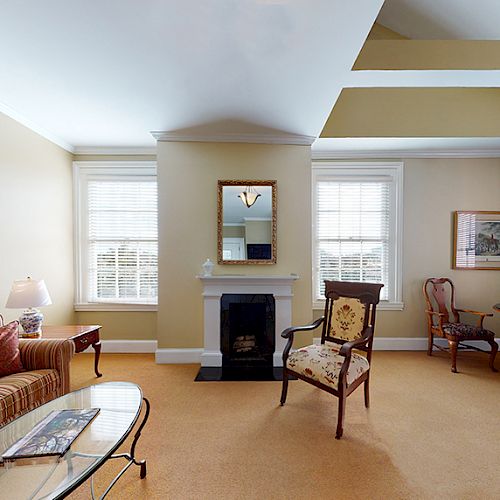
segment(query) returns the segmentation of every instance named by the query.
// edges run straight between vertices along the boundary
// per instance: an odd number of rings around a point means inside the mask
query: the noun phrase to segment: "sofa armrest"
[[[19,348],[23,367],[27,370],[50,369],[56,369],[59,373],[61,381],[61,388],[60,395],[70,392],[70,362],[75,352],[75,346],[73,341],[66,339],[20,339]]]

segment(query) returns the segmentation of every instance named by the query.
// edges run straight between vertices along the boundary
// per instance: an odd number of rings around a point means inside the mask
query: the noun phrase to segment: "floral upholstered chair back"
[[[381,284],[325,281],[325,295],[326,299],[325,310],[325,320],[322,338],[322,342],[331,341],[341,344],[345,342],[355,340],[363,336],[367,327],[375,324],[375,313],[376,305],[379,301],[380,289],[384,286]]]

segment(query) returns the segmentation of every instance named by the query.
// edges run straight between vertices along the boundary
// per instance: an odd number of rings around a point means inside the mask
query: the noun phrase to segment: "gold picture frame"
[[[245,265],[258,264],[267,265],[276,264],[277,260],[277,180],[246,180],[218,180],[217,217],[217,260],[218,264],[230,264],[234,265],[239,264]],[[269,258],[240,258],[232,259],[224,258],[224,187],[238,187],[246,189],[248,187],[257,188],[262,187],[271,187],[270,200],[270,251]],[[254,203],[256,204],[261,200],[258,200]]]
[[[453,269],[470,270],[500,270],[500,211],[454,211],[454,232],[453,265]]]

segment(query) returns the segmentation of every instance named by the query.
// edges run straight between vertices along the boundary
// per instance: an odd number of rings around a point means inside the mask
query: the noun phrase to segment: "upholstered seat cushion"
[[[339,354],[340,346],[327,342],[322,345],[312,345],[298,349],[290,354],[286,364],[288,369],[331,387],[334,389],[338,389],[339,374],[345,358]],[[347,384],[349,385],[353,382],[369,369],[369,364],[366,358],[353,352],[347,374]]]
[[[34,408],[56,397],[58,388],[60,385],[60,378],[57,370],[53,369],[42,369],[14,374],[0,378],[0,421],[4,423],[24,412]]]
[[[489,338],[494,339],[494,332],[476,327],[475,326],[461,323],[443,323],[443,331],[447,334],[456,337],[472,337]]]

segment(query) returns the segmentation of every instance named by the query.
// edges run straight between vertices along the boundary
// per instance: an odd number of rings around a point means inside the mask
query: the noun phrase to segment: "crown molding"
[[[69,152],[74,154],[74,147],[61,138],[54,134],[28,119],[24,116],[0,101],[0,112],[4,114],[39,135],[60,147]]]
[[[369,138],[319,138],[313,146],[311,154],[313,160],[379,158],[472,158],[500,158],[500,137],[416,137],[409,138],[371,137]]]
[[[302,145],[310,146],[317,138],[313,136],[288,134],[265,134],[243,133],[199,134],[188,134],[175,132],[155,131],[150,132],[157,141],[168,142],[215,142],[248,143],[271,144]]]
[[[465,150],[461,149],[453,150],[380,150],[365,150],[361,151],[357,150],[321,151],[312,151],[312,160],[344,159],[373,158],[388,158],[392,159],[411,158],[500,158],[500,149],[496,150]]]
[[[156,155],[156,146],[150,146],[124,147],[116,146],[118,147],[110,146],[75,146],[73,153],[76,155],[147,155]]]

